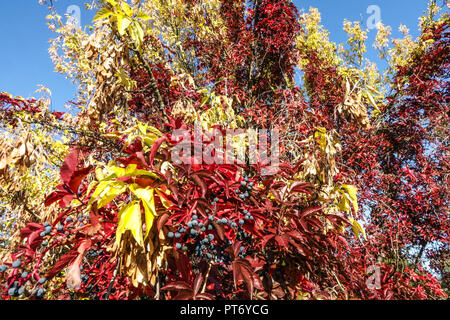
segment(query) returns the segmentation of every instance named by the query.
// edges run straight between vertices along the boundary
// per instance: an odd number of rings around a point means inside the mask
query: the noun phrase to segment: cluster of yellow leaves
[[[118,208],[118,223],[114,245],[111,249],[114,253],[114,258],[120,258],[120,263],[136,287],[140,284],[154,283],[158,270],[165,258],[165,251],[171,247],[166,244],[164,233],[157,231],[153,223],[154,219],[172,205],[164,198],[163,194],[169,192],[162,187],[143,187],[136,183],[137,178],[146,180],[146,185],[157,185],[159,178],[155,172],[136,168],[137,164],[131,164],[126,167],[118,166],[113,160],[106,164],[98,163],[95,172],[95,180],[91,182],[87,191],[88,195],[93,190],[88,203],[88,210],[94,207],[98,210],[113,202],[119,196],[123,196],[116,204]],[[109,135],[127,137],[127,145],[140,138],[144,145],[144,152],[149,151],[155,140],[159,138],[162,134],[155,128],[139,122],[135,126],[123,132],[108,133]],[[121,178],[131,178],[131,182]],[[157,203],[163,206],[158,208]]]

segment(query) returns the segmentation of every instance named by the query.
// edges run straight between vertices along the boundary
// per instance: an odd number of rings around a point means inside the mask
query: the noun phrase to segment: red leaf
[[[72,250],[60,258],[60,259],[47,273],[46,277],[50,279],[60,272],[64,267],[68,265],[75,260],[79,253],[78,253],[76,249],[72,249]]]
[[[154,168],[153,167],[153,162],[157,152],[162,143],[168,139],[166,137],[162,137],[158,139],[153,143],[151,150],[149,158],[150,167]]]
[[[321,206],[313,206],[315,207],[310,207],[302,211],[300,215],[302,217],[304,217],[313,213],[319,211],[324,207]]]
[[[264,236],[261,242],[261,247],[263,248],[267,245],[268,241],[269,241],[276,235],[271,234],[269,235]]]
[[[200,272],[196,277],[194,281],[193,293],[194,297],[199,291],[204,280],[204,277]]]
[[[198,175],[194,174],[190,176],[192,177],[192,178],[198,186],[200,186],[202,193],[201,197],[205,197],[207,191],[207,187],[205,183]]]
[[[279,236],[278,234],[276,237],[275,235],[275,239],[281,247],[283,247],[287,249],[288,247],[289,241],[288,236],[284,235]]]
[[[79,153],[78,149],[71,149],[73,150],[69,153],[65,159],[63,164],[60,169],[60,173],[61,179],[65,184],[69,184],[71,178],[76,169],[76,167],[78,163],[78,159]]]
[[[193,298],[192,291],[186,291],[182,290],[184,291],[180,291],[176,297],[172,300],[192,300]]]
[[[74,193],[78,193],[78,190],[81,183],[89,172],[92,170],[92,166],[89,166],[89,167],[79,170],[73,173],[72,177],[69,182],[68,184],[70,188]]]
[[[49,206],[55,202],[61,199],[69,193],[64,191],[55,191],[48,195],[44,202],[45,206]]]
[[[215,298],[215,296],[211,294],[207,293],[200,293],[196,295],[196,299],[197,298],[208,300],[214,300]]]
[[[168,213],[164,213],[164,214],[158,217],[157,223],[158,233],[166,223],[168,220],[170,216]]]
[[[161,290],[181,290],[192,291],[192,288],[190,284],[184,281],[176,281],[168,284],[161,288]]]

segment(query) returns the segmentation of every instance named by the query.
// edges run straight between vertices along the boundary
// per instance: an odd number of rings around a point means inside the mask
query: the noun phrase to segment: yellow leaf
[[[119,222],[118,227],[116,233],[116,243],[117,245],[120,241],[123,233],[128,230],[132,232],[134,238],[138,244],[142,247],[144,246],[143,240],[142,229],[141,213],[140,209],[140,205],[138,201],[134,201],[129,204],[125,206],[119,213]]]
[[[355,213],[356,215],[358,211],[357,192],[357,188],[351,185],[343,185],[343,187],[346,191],[349,197],[349,200],[352,202]]]
[[[97,208],[99,209],[110,203],[115,198],[126,191],[126,186],[121,183],[114,183],[110,184],[110,187],[105,193],[98,201]]]
[[[360,232],[363,236],[363,238],[367,240],[366,234],[364,229],[354,218],[350,217],[349,219],[352,224],[352,228],[355,233],[359,239],[360,236]]]
[[[146,239],[148,235],[153,224],[153,221],[157,214],[156,211],[154,199],[154,189],[150,190],[149,198],[146,200],[142,200],[144,208],[145,214],[146,232],[145,237]]]
[[[123,15],[118,15],[117,18],[118,27],[118,31],[121,36],[125,34],[126,29],[128,28],[131,23],[131,20]]]
[[[142,188],[137,188],[137,184],[130,185],[130,190],[135,194],[137,198],[141,200],[143,204],[145,215],[146,230],[145,239],[149,233],[153,223],[154,217],[157,215],[155,206],[154,195],[154,189]]]
[[[95,174],[97,181],[100,181],[104,179],[104,177],[103,170],[99,167],[98,166],[95,170]]]
[[[99,9],[96,14],[92,21],[95,21],[100,20],[108,17],[115,13],[112,12],[112,11],[105,7]]]
[[[120,4],[121,8],[125,14],[129,17],[132,17],[133,16],[133,12],[132,9],[128,3],[124,2],[123,2]]]
[[[120,194],[126,191],[126,187],[123,182],[111,181],[103,181],[98,184],[96,189],[90,199],[89,204],[90,206],[94,201],[98,201],[97,207],[100,209],[101,208],[109,203],[116,197]]]
[[[146,14],[142,12],[138,12],[136,16],[136,18],[144,20],[149,20],[150,18],[151,17]]]
[[[113,6],[117,6],[118,2],[117,4],[117,1],[113,0],[106,0],[106,2],[107,2]]]
[[[366,91],[366,94],[369,100],[369,101],[374,108],[375,111],[376,109],[379,113],[379,109],[373,97],[370,93],[371,92]]]
[[[319,127],[315,129],[317,130],[314,135],[318,140],[318,143],[322,150],[324,151],[326,148],[327,144],[326,129],[321,127]]]
[[[338,206],[339,209],[343,211],[347,211],[347,213],[350,209],[349,202],[347,198],[343,195],[344,196],[341,196],[340,200],[337,206]]]
[[[130,164],[126,167],[125,171],[124,176],[133,176],[134,172],[136,171],[137,165],[135,164]]]

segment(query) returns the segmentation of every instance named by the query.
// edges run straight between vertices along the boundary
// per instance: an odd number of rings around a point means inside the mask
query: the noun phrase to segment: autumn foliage
[[[364,57],[366,33],[358,23],[344,22],[349,41],[340,46],[330,41],[316,9],[301,13],[289,0],[204,0],[142,1],[102,0],[88,8],[97,11],[92,27],[84,31],[62,23],[61,17],[51,8],[48,26],[58,34],[51,44],[50,53],[57,71],[65,74],[78,84],[77,101],[70,103],[75,111],[63,113],[48,110],[49,98],[27,99],[0,93],[0,203],[1,231],[12,236],[1,244],[0,259],[1,299],[10,299],[356,299],[447,299],[449,239],[448,202],[449,49],[449,16],[432,1],[421,22],[421,35],[415,40],[404,30],[405,38],[390,40],[388,26],[379,27],[376,46],[389,65],[383,72]],[[196,124],[208,134],[217,130],[225,135],[227,129],[268,129],[280,132],[280,163],[275,175],[261,174],[270,164],[264,161],[229,164],[213,163],[190,156],[182,164],[173,160],[173,150],[181,144],[175,132],[183,128],[194,141]],[[211,134],[205,136],[204,147],[215,142]]]

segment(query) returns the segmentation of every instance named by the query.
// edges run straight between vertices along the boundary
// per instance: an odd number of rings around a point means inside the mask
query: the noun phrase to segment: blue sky
[[[38,0],[0,0],[0,37],[1,41],[0,58],[0,91],[5,91],[17,96],[32,97],[39,84],[46,86],[52,91],[53,96],[52,108],[56,110],[62,110],[65,103],[73,98],[75,93],[75,86],[63,76],[53,71],[53,66],[48,53],[49,39],[55,35],[48,29],[45,17],[48,13],[47,7],[38,5]],[[331,33],[331,40],[338,42],[345,42],[346,36],[342,29],[342,23],[345,18],[351,21],[363,21],[365,27],[370,14],[365,13],[370,5],[376,5],[380,8],[381,18],[384,23],[392,26],[394,36],[399,36],[397,29],[401,22],[405,24],[414,36],[418,36],[418,19],[425,9],[427,1],[422,0],[297,0],[293,2],[299,7],[307,9],[311,6],[318,8],[322,15],[322,23]],[[76,5],[81,8],[81,25],[91,24],[93,13],[85,11],[83,4],[87,0],[56,0],[56,8],[61,15],[65,13],[70,6]],[[371,48],[376,33],[376,29],[369,31],[369,38],[367,43],[369,50],[367,57],[377,63],[376,52]]]

